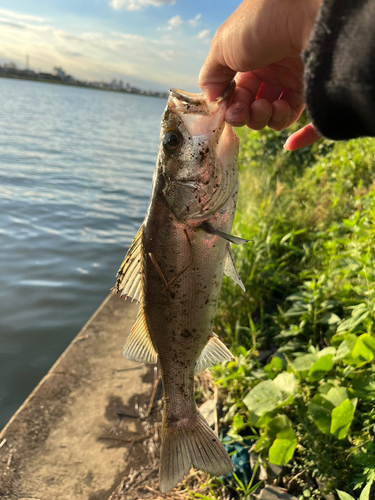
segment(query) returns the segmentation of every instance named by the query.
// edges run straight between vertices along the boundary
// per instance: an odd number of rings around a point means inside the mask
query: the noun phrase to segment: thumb
[[[232,69],[225,65],[220,63],[217,52],[212,46],[210,52],[200,72],[199,76],[198,83],[207,98],[208,102],[212,102],[223,93],[233,79],[236,74]]]

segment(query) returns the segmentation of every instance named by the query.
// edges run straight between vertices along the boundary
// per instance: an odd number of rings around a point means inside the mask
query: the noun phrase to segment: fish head
[[[232,128],[224,120],[226,110],[229,106],[235,85],[234,83],[217,99],[211,103],[207,102],[203,93],[196,94],[174,89],[170,90],[168,102],[161,123],[160,144],[158,158],[158,172],[163,178],[163,195],[168,206],[178,220],[182,222],[201,221],[208,218],[222,206],[230,195],[237,181],[238,140]]]

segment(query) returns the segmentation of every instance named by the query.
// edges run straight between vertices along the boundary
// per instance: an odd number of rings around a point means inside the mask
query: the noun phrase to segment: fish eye
[[[167,132],[164,136],[163,141],[163,145],[165,150],[170,153],[174,153],[176,152],[181,148],[182,144],[182,137],[179,131],[176,131],[172,130]]]

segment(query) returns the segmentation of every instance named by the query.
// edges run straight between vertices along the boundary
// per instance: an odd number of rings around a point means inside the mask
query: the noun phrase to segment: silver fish
[[[189,472],[191,465],[212,475],[225,475],[232,470],[232,463],[225,449],[198,410],[194,398],[194,375],[219,362],[233,358],[232,354],[212,331],[219,293],[224,272],[244,289],[236,269],[229,242],[240,243],[245,241],[230,235],[234,216],[238,189],[238,140],[232,128],[223,120],[233,89],[233,85],[213,103],[207,103],[203,94],[194,94],[174,89],[170,91],[167,105],[161,121],[160,144],[153,181],[152,193],[146,217],[133,242],[119,270],[116,288],[121,295],[141,302],[137,320],[124,346],[124,357],[137,362],[155,363],[159,360],[164,390],[164,399],[159,483],[161,492],[168,492]]]

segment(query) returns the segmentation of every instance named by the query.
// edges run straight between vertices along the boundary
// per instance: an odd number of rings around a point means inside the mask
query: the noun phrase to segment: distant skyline
[[[104,80],[121,79],[144,89],[165,90],[172,86],[198,92],[197,80],[200,68],[208,52],[212,38],[216,30],[241,2],[236,0],[223,1],[213,0],[40,0],[2,0],[0,11],[0,65],[12,61],[22,68],[26,66],[26,56],[29,55],[29,67],[37,71],[52,72],[54,66],[60,67],[76,78],[84,80]]]

